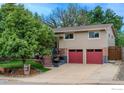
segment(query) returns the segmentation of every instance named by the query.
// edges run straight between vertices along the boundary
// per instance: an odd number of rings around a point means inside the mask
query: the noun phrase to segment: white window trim
[[[94,31],[92,32],[96,32],[99,33],[99,37],[97,38],[90,38],[89,35],[90,30],[88,33],[88,39],[90,40],[94,40],[101,39],[100,36],[100,32]]]
[[[69,34],[73,34],[73,39],[66,39],[65,36],[66,33],[64,33],[64,40],[75,40],[75,34],[73,33],[67,33]]]

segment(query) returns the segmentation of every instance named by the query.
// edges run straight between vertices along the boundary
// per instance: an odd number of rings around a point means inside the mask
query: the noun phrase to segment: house
[[[60,52],[62,49],[63,53],[62,51],[61,55],[67,57],[67,63],[72,63],[89,64],[102,64],[108,62],[108,47],[111,46],[115,46],[115,32],[112,24],[101,24],[97,25],[93,25],[72,27],[67,27],[54,29],[55,33],[58,38],[58,45]]]

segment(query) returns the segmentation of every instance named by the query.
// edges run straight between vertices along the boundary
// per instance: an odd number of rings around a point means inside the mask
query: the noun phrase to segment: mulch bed
[[[23,68],[19,68],[17,69],[7,69],[5,73],[4,73],[1,75],[12,77],[23,77],[32,76],[36,75],[40,73],[41,72],[33,68],[31,68],[30,73],[30,75],[24,75],[24,69]]]

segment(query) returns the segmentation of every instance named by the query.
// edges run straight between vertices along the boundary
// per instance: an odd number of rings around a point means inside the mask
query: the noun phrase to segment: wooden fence
[[[122,61],[124,61],[124,47],[122,47]]]
[[[123,56],[122,52],[122,48],[120,47],[115,46],[113,47],[109,47],[108,52],[108,59],[111,60],[122,60],[122,54]]]

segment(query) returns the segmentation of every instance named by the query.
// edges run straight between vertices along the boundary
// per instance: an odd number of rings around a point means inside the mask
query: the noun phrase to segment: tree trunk
[[[25,64],[26,60],[25,56],[21,56],[23,64]]]
[[[24,68],[26,61],[26,60],[25,56],[21,56],[23,64],[23,74],[25,74],[25,66]]]

